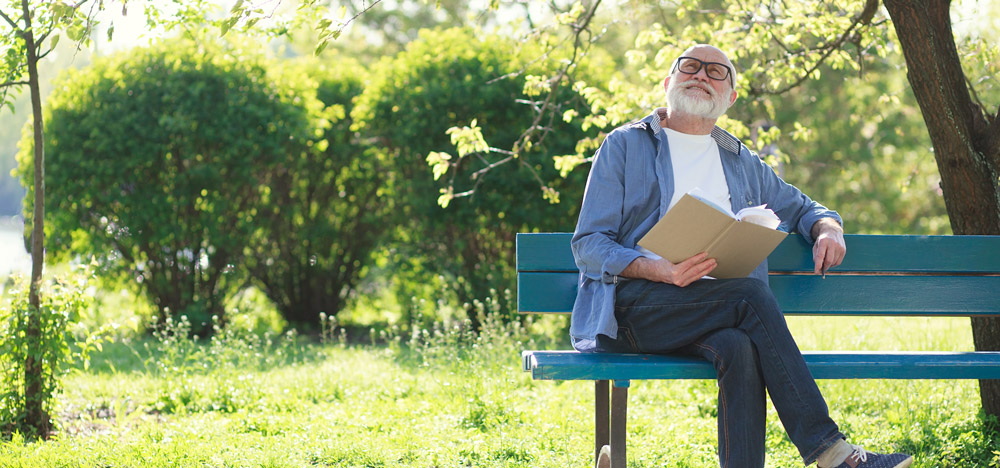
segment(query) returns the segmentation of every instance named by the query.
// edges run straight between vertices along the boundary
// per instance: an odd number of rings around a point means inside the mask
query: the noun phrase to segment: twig
[[[968,76],[963,74],[972,99],[982,110],[982,112],[988,116],[987,108],[980,99],[971,80],[970,80]]]
[[[573,51],[570,58],[560,69],[556,76],[550,80],[551,86],[544,100],[540,102],[520,99],[517,101],[531,106],[536,115],[533,121],[518,138],[514,145],[515,148],[523,148],[540,133],[539,144],[551,131],[551,125],[556,115],[549,111],[555,106],[553,102],[565,77],[571,76],[570,70],[574,67],[582,56],[587,53],[581,50],[593,43],[593,35],[589,34],[587,42],[583,40],[583,35],[590,32],[588,28],[602,0],[597,0],[590,7],[572,26],[574,34],[555,45],[520,70],[490,80],[488,84],[524,73],[528,66],[546,58],[557,48],[571,39],[573,40]],[[471,174],[470,179],[474,181],[473,187],[467,191],[452,195],[452,199],[473,195],[481,182],[484,175],[498,166],[509,163],[517,159],[520,165],[528,170],[539,185],[545,187],[545,182],[534,167],[517,156],[517,152],[491,147],[486,151],[508,155],[507,157],[492,163],[481,158],[487,165]],[[449,187],[454,187],[454,172],[449,182]],[[549,126],[540,125],[547,115]],[[553,9],[558,9],[553,5]]]
[[[43,53],[40,53],[37,58],[40,60],[44,58],[55,49],[51,47],[48,50]]]
[[[865,9],[855,17],[852,23],[837,40],[812,49],[808,49],[802,54],[821,50],[825,50],[822,56],[801,76],[797,80],[783,88],[778,90],[769,90],[762,88],[755,88],[751,86],[751,94],[760,95],[764,94],[777,95],[783,94],[788,91],[798,86],[806,80],[811,74],[817,70],[834,51],[839,49],[853,35],[855,28],[861,23],[870,24],[871,16],[870,17],[871,5],[874,3],[877,8],[877,0],[868,0]]]
[[[30,83],[26,81],[9,81],[5,83],[0,83],[0,88],[3,88],[15,86],[27,85]]]
[[[345,22],[341,23],[337,30],[338,34],[344,30],[349,24],[353,22],[359,17],[371,9],[376,5],[382,1],[380,0],[374,0],[371,4],[364,8],[352,17]]]
[[[2,17],[19,35],[23,35],[23,32],[15,22],[2,11],[0,11],[0,17]]]
[[[516,142],[515,147],[520,148],[531,139],[550,106],[551,102],[559,90],[562,81],[569,73],[569,69],[575,65],[578,60],[581,46],[581,36],[593,18],[601,1],[597,0],[583,18],[583,22],[572,25],[575,32],[574,39],[574,46],[571,58],[560,70],[558,75],[552,81],[553,84],[546,98],[532,123]],[[523,166],[529,168],[536,178],[539,178],[530,164],[522,163]]]

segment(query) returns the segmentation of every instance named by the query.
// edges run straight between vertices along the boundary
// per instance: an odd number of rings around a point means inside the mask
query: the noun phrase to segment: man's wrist
[[[843,229],[839,222],[833,218],[825,217],[816,221],[812,226],[810,234],[814,240],[824,234],[843,234]]]
[[[628,278],[653,280],[651,273],[652,269],[652,260],[644,256],[641,256],[634,259],[618,276],[622,278]]]

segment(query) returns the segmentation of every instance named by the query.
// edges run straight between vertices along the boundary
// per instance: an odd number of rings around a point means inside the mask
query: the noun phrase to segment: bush
[[[47,437],[52,428],[52,410],[60,384],[60,378],[65,371],[64,363],[82,359],[87,366],[89,351],[100,348],[103,332],[77,339],[74,335],[80,312],[87,307],[90,298],[86,293],[88,274],[84,273],[68,278],[57,278],[40,291],[41,307],[36,310],[29,303],[27,286],[17,277],[0,307],[0,432],[6,437],[17,432],[30,438]],[[32,420],[28,415],[28,407],[42,408],[42,420]],[[36,375],[29,375],[25,368],[31,367],[29,360],[42,372]],[[37,391],[28,391],[33,386]]]
[[[325,125],[318,129],[301,152],[287,159],[283,170],[274,177],[268,200],[258,211],[258,228],[246,263],[252,276],[290,324],[320,327],[320,314],[335,316],[343,307],[370,264],[372,253],[385,237],[384,220],[393,205],[389,184],[388,164],[383,155],[366,146],[352,130],[350,116],[353,98],[362,92],[363,69],[352,61],[336,57],[329,66],[312,60],[286,70],[287,82],[294,82],[296,77],[308,77],[298,95],[316,94],[322,104],[320,114]]]
[[[531,63],[543,54],[536,46],[464,29],[422,31],[419,39],[408,44],[404,52],[375,66],[368,84],[352,111],[356,129],[372,140],[391,167],[397,205],[386,227],[394,229],[395,236],[386,269],[414,288],[402,290],[403,304],[424,285],[443,283],[453,289],[461,303],[488,296],[491,288],[502,289],[513,285],[515,234],[520,231],[573,229],[586,175],[579,171],[557,182],[555,188],[562,192],[563,203],[551,204],[540,196],[539,182],[531,171],[521,166],[492,171],[478,177],[471,176],[493,162],[485,158],[465,157],[455,172],[455,193],[475,188],[474,196],[454,200],[444,209],[437,204],[442,184],[436,181],[426,159],[430,153],[454,149],[446,130],[476,120],[488,144],[501,148],[511,148],[523,129],[531,125],[534,115],[529,105],[523,103],[524,74],[543,73],[546,62]],[[583,136],[579,128],[556,118],[544,142],[523,150],[520,156],[547,180],[558,179],[550,156],[573,153],[577,141]],[[576,100],[568,85],[560,99],[564,106],[557,115],[577,106],[579,115],[588,113],[581,100]],[[474,320],[476,311],[469,305],[467,315]]]
[[[137,285],[159,309],[159,318],[189,316],[195,333],[210,332],[209,316],[224,317],[224,300],[247,282],[243,261],[250,238],[259,228],[258,207],[270,201],[272,186],[287,167],[288,156],[301,154],[311,131],[307,102],[276,84],[269,73],[272,63],[247,50],[202,39],[165,42],[146,49],[133,49],[62,77],[50,100],[46,117],[47,189],[46,239],[48,251],[63,259],[82,254],[98,256],[108,271]],[[32,168],[30,146],[24,143],[19,158],[20,168]],[[21,171],[25,181],[32,175]]]

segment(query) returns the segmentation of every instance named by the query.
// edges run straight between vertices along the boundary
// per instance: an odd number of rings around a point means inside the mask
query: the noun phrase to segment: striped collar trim
[[[735,154],[739,154],[742,144],[740,140],[725,130],[720,127],[715,126],[710,134],[720,147]],[[658,135],[661,131],[660,120],[665,116],[666,108],[657,108],[648,116],[638,123],[647,128],[654,135]]]

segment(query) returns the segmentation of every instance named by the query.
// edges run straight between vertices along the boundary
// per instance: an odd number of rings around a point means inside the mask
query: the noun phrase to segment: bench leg
[[[609,398],[609,380],[599,380],[595,382],[595,431],[595,466],[599,466],[600,452],[602,448],[610,443],[609,435],[610,423],[609,417],[610,413]]]
[[[611,397],[611,431],[610,436],[611,458],[611,468],[626,468],[626,429],[628,389],[629,381],[615,381]]]

